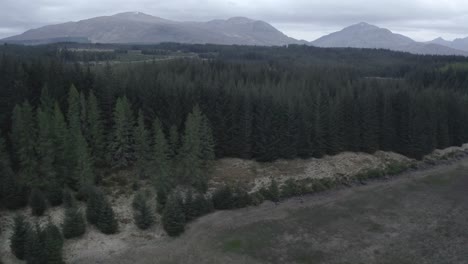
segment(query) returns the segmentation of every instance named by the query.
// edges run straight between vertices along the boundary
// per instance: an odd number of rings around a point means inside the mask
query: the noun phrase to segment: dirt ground
[[[118,217],[120,233],[110,236],[103,235],[90,226],[84,237],[66,241],[64,251],[67,263],[274,263],[454,263],[468,263],[462,256],[468,256],[468,250],[464,245],[468,244],[468,176],[468,158],[449,165],[443,165],[403,175],[389,181],[374,182],[367,185],[327,192],[320,194],[287,200],[278,205],[266,202],[259,206],[232,211],[217,212],[199,219],[187,226],[187,230],[182,237],[174,239],[166,236],[159,223],[147,231],[139,231],[133,223],[130,204],[132,199],[131,191],[119,192],[111,201]],[[255,189],[259,181],[273,176],[279,178],[328,177],[342,173],[356,173],[363,169],[379,167],[394,161],[413,162],[403,156],[391,153],[379,152],[373,155],[352,153],[346,153],[318,160],[282,161],[261,164],[249,161],[233,160],[221,160],[213,173],[223,173],[222,177],[246,179]],[[0,255],[4,263],[21,263],[10,253],[9,246],[10,229],[13,216],[18,213],[29,214],[27,209],[16,212],[0,211],[0,227],[4,230],[0,235]],[[424,159],[434,162],[447,159],[466,152],[468,146],[437,151]],[[49,219],[58,224],[62,222],[63,212],[62,208],[55,208],[47,211],[47,216],[39,219],[42,223]]]
[[[221,211],[204,217],[189,225],[185,234],[175,239],[167,238],[131,247],[100,263],[345,263],[420,264],[424,263],[445,264],[461,264],[468,263],[468,176],[468,160],[465,159],[454,164],[441,166],[426,170],[403,175],[394,180],[373,182],[368,185],[332,191],[326,193],[288,200],[278,205],[267,202],[258,207],[247,208],[234,211]],[[87,263],[79,261],[75,263]]]

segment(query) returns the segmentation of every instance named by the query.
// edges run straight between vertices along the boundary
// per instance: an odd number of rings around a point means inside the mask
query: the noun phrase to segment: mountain
[[[156,17],[139,12],[127,12],[109,16],[103,16],[79,21],[47,26],[26,31],[22,34],[4,39],[4,42],[26,43],[51,42],[55,39],[85,39],[97,43],[158,43],[165,42],[198,43],[253,45],[263,45],[267,46],[303,43],[287,36],[266,22],[240,17],[231,18],[227,20],[214,20],[207,22],[178,22]]]
[[[427,43],[437,44],[441,45],[455,49],[462,50],[468,52],[468,37],[466,38],[460,38],[453,40],[455,41],[451,41],[443,40],[445,39],[439,37],[439,38],[433,40]]]
[[[459,55],[468,56],[468,52],[467,52],[442,45],[438,43],[425,43],[417,42],[405,36],[391,32],[390,30],[365,23],[360,23],[345,28],[339,32],[335,32],[320,38],[312,42],[311,44],[318,47],[340,47],[363,48],[372,48],[387,49],[412,53],[419,54],[450,55]]]

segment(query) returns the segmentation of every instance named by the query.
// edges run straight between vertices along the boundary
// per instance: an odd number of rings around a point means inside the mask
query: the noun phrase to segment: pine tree
[[[62,112],[58,103],[56,102],[54,106],[53,118],[52,125],[54,161],[54,168],[57,174],[57,178],[60,185],[63,186],[66,181],[66,177],[70,177],[70,165],[74,162],[68,159],[74,158],[69,156],[71,146],[69,146],[69,132]]]
[[[12,177],[13,175],[13,171],[11,167],[11,163],[9,155],[7,151],[6,151],[4,139],[0,136],[0,201],[1,201],[6,197],[9,192],[8,188],[12,188],[6,185],[8,185],[8,178]]]
[[[87,139],[91,148],[91,154],[93,158],[97,164],[103,164],[105,161],[105,149],[104,130],[102,120],[102,114],[98,104],[97,98],[91,90],[87,102],[87,122],[88,132]]]
[[[157,202],[157,210],[159,213],[163,213],[164,211],[165,206],[167,202],[168,191],[166,187],[163,185],[158,185],[156,186],[157,194],[157,198],[156,196]]]
[[[177,236],[183,233],[185,229],[185,218],[182,200],[179,194],[173,193],[169,198],[166,204],[162,218],[163,227],[169,236]]]
[[[85,232],[86,230],[86,223],[83,215],[76,205],[73,205],[65,209],[65,215],[63,224],[62,228],[63,232],[63,236],[67,239],[78,237],[82,236]]]
[[[114,212],[109,202],[105,199],[104,200],[99,212],[97,221],[96,226],[102,233],[107,234],[114,234],[118,232],[118,223],[115,217]]]
[[[112,166],[115,168],[124,168],[129,166],[135,160],[134,147],[134,139],[133,135],[134,119],[132,111],[129,103],[126,97],[118,99],[115,107],[114,114],[114,127],[112,141],[110,146],[111,150],[112,160]]]
[[[74,177],[78,182],[78,187],[80,188],[87,185],[94,185],[94,172],[92,159],[91,159],[87,143],[85,139],[81,133],[79,133],[76,138],[77,142],[75,153],[76,161],[76,166],[74,170]]]
[[[105,197],[104,198],[104,193],[99,189],[95,187],[93,187],[90,192],[87,200],[86,215],[87,219],[90,224],[97,224],[99,218],[99,214],[104,203]]]
[[[35,146],[36,146],[36,132],[35,121],[32,107],[28,102],[24,102],[21,106],[17,105],[13,110],[12,125],[12,131],[11,136],[13,145],[20,168],[19,172],[22,178],[31,186],[38,186],[40,183],[36,174],[37,170],[37,158]]]
[[[35,227],[29,229],[28,233],[27,238],[25,249],[26,255],[25,253],[26,264],[39,264],[46,263],[47,257],[47,252],[45,246],[44,235],[38,223],[36,223]]]
[[[147,201],[148,197],[142,192],[139,192],[134,198],[132,205],[134,210],[134,217],[135,223],[137,227],[143,230],[145,230],[152,226],[154,223],[154,215],[151,208],[148,203]]]
[[[133,133],[135,141],[135,157],[137,162],[136,164],[140,178],[145,178],[147,173],[148,162],[150,157],[150,144],[149,135],[147,130],[145,126],[144,117],[141,109],[138,113],[137,125],[135,128]]]
[[[179,133],[177,127],[175,126],[171,126],[169,133],[169,156],[170,158],[174,158],[177,156],[180,145]]]
[[[46,262],[44,263],[51,264],[60,264],[64,263],[63,258],[63,243],[64,243],[62,235],[60,232],[59,228],[50,222],[48,224],[42,232],[44,233],[44,243],[46,254]]]
[[[61,205],[62,199],[61,195],[62,193],[61,183],[58,178],[54,164],[56,156],[54,152],[53,121],[53,104],[47,99],[40,100],[44,102],[45,106],[41,106],[37,111],[38,129],[38,137],[37,152],[39,159],[39,175],[40,175],[42,184],[39,185],[46,190],[47,198],[53,206]]]
[[[188,116],[185,126],[185,131],[183,139],[183,144],[179,153],[180,166],[179,179],[180,182],[189,183],[193,186],[202,191],[205,191],[207,187],[207,172],[206,174],[207,166],[206,161],[214,158],[214,145],[210,127],[207,119],[201,112],[198,106],[196,106]]]
[[[74,199],[70,189],[67,188],[63,190],[63,203],[65,207],[65,208],[69,208],[76,205],[76,201]]]
[[[29,201],[29,204],[31,208],[32,215],[37,216],[42,216],[47,208],[46,200],[44,194],[38,189],[36,188],[32,190]]]
[[[153,177],[153,181],[156,186],[160,186],[160,188],[168,189],[175,183],[171,180],[170,175],[171,171],[170,170],[169,147],[168,147],[165,135],[161,126],[159,119],[156,119],[153,124],[153,128],[154,142],[152,148],[151,157],[150,159]]]
[[[28,232],[29,232],[31,228],[28,222],[26,222],[25,217],[21,215],[17,215],[14,219],[14,223],[12,236],[10,238],[10,247],[12,252],[18,259],[23,260],[25,259],[26,253],[26,243],[28,236]]]

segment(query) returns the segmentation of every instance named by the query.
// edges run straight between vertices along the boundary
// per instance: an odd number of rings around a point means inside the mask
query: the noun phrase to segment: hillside
[[[328,47],[364,48],[381,49],[387,49],[408,52],[415,54],[457,55],[468,56],[467,52],[453,48],[444,46],[437,42],[429,43],[420,43],[400,34],[396,34],[387,29],[378,27],[367,23],[360,23],[345,28],[342,30],[322,37],[310,43],[318,47]]]
[[[207,22],[185,22],[173,21],[137,12],[129,12],[108,16],[98,17],[79,21],[47,26],[26,31],[22,34],[4,39],[5,42],[20,43],[40,43],[53,42],[54,39],[73,38],[87,39],[91,42],[98,43],[157,43],[166,42],[189,43],[206,43],[232,45],[261,45],[268,46],[277,45],[296,44],[301,42],[288,37],[268,23],[241,17],[236,17],[225,20],[215,20]]]

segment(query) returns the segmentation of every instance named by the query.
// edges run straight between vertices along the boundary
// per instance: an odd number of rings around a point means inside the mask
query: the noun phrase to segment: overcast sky
[[[270,23],[288,35],[300,39],[313,40],[323,35],[339,30],[344,27],[359,22],[366,22],[388,28],[392,31],[406,35],[420,41],[430,40],[440,36],[450,40],[455,38],[468,36],[468,0],[314,0],[72,0],[0,0],[0,38],[18,34],[28,29],[50,24],[54,24],[129,11],[139,11],[164,18],[183,21],[200,21],[237,16],[244,16],[255,19],[263,20]]]

